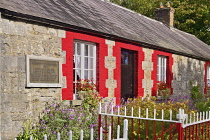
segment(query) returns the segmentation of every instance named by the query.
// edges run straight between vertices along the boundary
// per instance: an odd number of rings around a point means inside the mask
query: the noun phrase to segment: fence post
[[[69,140],[72,140],[72,130],[70,130],[69,135]]]
[[[44,138],[44,140],[47,140],[47,135],[45,133]]]
[[[90,140],[93,140],[93,136],[94,132],[93,128],[91,128],[90,133],[91,133],[90,138]]]
[[[58,132],[57,135],[57,140],[60,140],[60,132]]]
[[[112,130],[110,125],[109,127],[109,131],[108,136],[108,140],[111,140],[111,136]]]
[[[99,103],[99,107],[98,120],[98,137],[100,137],[100,133],[101,125],[101,103]]]
[[[176,123],[176,128],[178,132],[178,140],[184,140],[184,129],[182,125],[184,124],[184,120],[186,119],[187,115],[188,114],[184,114],[184,110],[183,109],[179,109],[179,114],[176,115],[176,116],[179,121],[180,122]]]
[[[126,119],[125,118],[124,123],[123,134],[123,138],[127,140],[128,138],[128,120]]]
[[[120,138],[120,125],[118,125],[117,130],[117,140],[121,139]]]
[[[101,126],[100,131],[99,140],[103,140],[103,128]]]
[[[178,140],[184,140],[184,128],[182,128],[182,123],[176,123],[176,128],[178,132]]]
[[[83,130],[81,128],[80,135],[80,140],[83,140]]]

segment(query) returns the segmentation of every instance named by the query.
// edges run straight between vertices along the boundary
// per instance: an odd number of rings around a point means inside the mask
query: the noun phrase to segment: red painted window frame
[[[62,100],[73,100],[73,56],[74,40],[82,40],[84,41],[96,43],[97,51],[97,80],[98,90],[101,96],[106,97],[108,96],[108,90],[105,86],[106,79],[108,79],[108,69],[105,68],[105,60],[104,62],[105,56],[109,55],[108,54],[108,47],[105,43],[105,39],[89,35],[78,33],[67,31],[66,32],[66,38],[63,38],[62,41],[62,50],[66,52],[66,55],[65,64],[62,65],[63,76],[66,76],[66,88],[63,88],[62,91]]]
[[[204,67],[205,72],[204,75],[204,81],[205,85],[204,90],[204,94],[207,94],[207,90],[210,89],[210,87],[208,87],[207,82],[207,67],[210,66],[210,62],[205,62]]]
[[[142,87],[142,81],[144,78],[144,70],[142,68],[142,63],[144,60],[144,55],[143,48],[138,46],[133,45],[120,42],[115,42],[115,46],[113,48],[113,56],[116,57],[116,69],[114,69],[114,78],[117,82],[117,88],[115,88],[115,90],[116,104],[120,104],[121,96],[121,51],[122,47],[124,49],[132,50],[137,52],[137,71],[137,84],[135,85],[138,85],[136,91],[137,89],[137,97],[143,97],[144,95],[144,89]]]
[[[172,84],[173,77],[172,68],[173,62],[173,58],[171,53],[164,52],[156,50],[154,50],[154,53],[152,55],[153,68],[152,75],[153,84],[152,91],[152,96],[157,96],[157,85],[159,81],[157,81],[157,69],[158,57],[159,55],[166,56],[167,58],[167,66],[166,79],[166,83],[171,90],[171,94],[173,93],[173,89],[171,84]]]

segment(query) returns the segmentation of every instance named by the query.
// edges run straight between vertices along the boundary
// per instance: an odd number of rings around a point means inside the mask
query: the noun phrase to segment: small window
[[[78,80],[93,80],[95,84],[96,76],[96,44],[88,42],[79,41],[75,41],[74,44],[74,68],[73,66],[74,72],[74,84],[75,90],[74,88],[75,93],[77,92],[76,89],[76,84]]]
[[[207,67],[207,86],[210,87],[210,65],[208,66]]]
[[[160,55],[158,56],[157,71],[157,81],[159,81],[166,82],[166,78],[167,68],[167,57],[165,56]]]

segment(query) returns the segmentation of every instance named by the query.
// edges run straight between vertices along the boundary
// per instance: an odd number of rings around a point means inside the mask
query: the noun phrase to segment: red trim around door
[[[137,64],[138,62],[137,67],[137,95],[138,97],[143,96],[144,96],[144,89],[142,87],[142,79],[144,79],[144,71],[142,69],[142,63],[144,60],[144,53],[142,47],[136,46],[129,44],[122,43],[120,42],[116,42],[113,51],[113,56],[117,57],[116,58],[116,69],[114,69],[114,78],[117,82],[117,88],[115,88],[116,105],[117,104],[119,104],[121,99],[120,93],[121,87],[121,48],[127,49],[130,50],[137,51],[137,59],[138,57]]]

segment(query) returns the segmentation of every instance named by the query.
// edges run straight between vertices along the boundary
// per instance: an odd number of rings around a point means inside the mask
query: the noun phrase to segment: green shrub
[[[43,139],[45,134],[47,135],[48,139],[49,140],[56,140],[57,134],[59,131],[61,135],[61,139],[68,139],[70,130],[73,132],[73,139],[79,139],[80,134],[80,130],[82,129],[84,133],[84,139],[89,139],[90,135],[90,128],[95,128],[95,131],[96,130],[98,122],[98,107],[99,103],[102,99],[102,98],[99,93],[95,90],[91,91],[92,90],[88,90],[83,101],[81,106],[73,106],[65,105],[64,102],[58,103],[49,104],[47,103],[45,107],[45,111],[43,111],[42,116],[39,121],[35,126],[36,127],[32,128],[29,121],[28,121],[24,124],[25,126],[23,129],[23,133],[20,133],[17,138],[19,140],[29,140],[30,136],[34,136],[33,137],[34,140],[39,139]],[[96,132],[95,135],[97,134]]]
[[[192,87],[191,90],[192,99],[195,107],[199,113],[200,112],[201,112],[210,110],[210,95],[208,94],[202,94],[200,91],[200,86],[199,84],[195,86],[195,85],[192,84],[192,80],[190,83]]]
[[[31,121],[29,118],[28,120],[24,122],[23,132],[18,135],[17,140],[29,140],[31,135],[32,137],[34,134],[35,132],[36,134],[36,130],[33,130],[31,127]],[[36,138],[34,138],[34,140],[39,140]]]
[[[90,135],[90,128],[96,128],[98,122],[97,121],[97,111],[95,111],[89,112],[91,111],[83,106],[83,105],[75,107],[73,106],[68,106],[63,103],[59,103],[55,104],[46,104],[46,109],[43,113],[43,117],[41,117],[39,122],[37,123],[35,128],[30,128],[26,126],[23,132],[19,135],[17,139],[20,140],[28,140],[30,136],[31,135],[32,135],[34,139],[42,139],[44,138],[44,134],[47,134],[48,138],[48,140],[56,140],[57,134],[59,131],[61,135],[61,139],[68,139],[69,135],[69,131],[72,130],[73,134],[73,139],[79,139],[80,134],[80,130],[83,129],[84,133],[84,139],[89,139]]]
[[[98,108],[99,103],[101,102],[102,98],[98,92],[96,91],[88,91],[88,94],[85,95],[85,97],[82,102],[83,106],[85,109],[90,109],[88,110],[93,111],[97,108]]]

